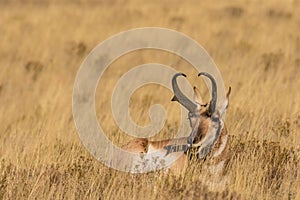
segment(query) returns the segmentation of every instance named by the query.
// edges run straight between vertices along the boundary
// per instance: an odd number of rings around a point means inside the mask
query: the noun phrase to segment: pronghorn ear
[[[204,104],[202,98],[200,94],[200,92],[196,87],[195,85],[193,89],[194,89],[194,101],[199,104],[202,105]]]
[[[225,101],[224,101],[219,110],[221,115],[223,115],[223,114],[228,107],[229,103],[229,99],[231,92],[231,87],[229,87],[228,92],[227,92]]]

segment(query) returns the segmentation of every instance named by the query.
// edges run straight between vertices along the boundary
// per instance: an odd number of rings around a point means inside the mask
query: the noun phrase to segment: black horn
[[[177,73],[173,76],[172,81],[172,85],[174,94],[174,98],[173,96],[172,101],[177,101],[182,105],[188,110],[191,112],[194,112],[197,107],[197,105],[187,98],[180,90],[178,86],[177,79],[178,76],[182,76],[186,77],[186,75],[182,73]]]
[[[216,82],[213,76],[205,72],[202,72],[197,75],[199,76],[203,75],[207,77],[211,80],[212,86],[212,91],[211,98],[212,98],[210,102],[209,111],[211,114],[211,115],[215,112],[217,100],[217,87]]]

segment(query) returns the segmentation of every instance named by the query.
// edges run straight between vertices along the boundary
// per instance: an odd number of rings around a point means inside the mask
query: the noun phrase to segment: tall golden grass
[[[299,138],[300,116],[300,13],[300,2],[296,0],[284,1],[275,0],[267,1],[196,1],[184,2],[177,0],[170,2],[155,1],[122,0],[91,2],[81,1],[16,1],[0,1],[0,175],[0,199],[145,199],[222,199],[226,198],[257,199],[300,199],[300,178],[299,170],[300,142]],[[230,143],[232,155],[228,169],[229,184],[225,191],[209,191],[199,176],[201,168],[195,167],[184,175],[179,177],[159,172],[136,175],[132,175],[109,169],[94,159],[81,144],[75,128],[72,116],[72,89],[76,74],[82,61],[97,44],[114,34],[133,28],[146,26],[156,26],[178,30],[190,36],[204,46],[213,58],[218,66],[226,86],[233,86],[232,97],[226,119],[226,123],[231,136]],[[153,50],[145,50],[129,54],[114,62],[100,82],[97,90],[96,105],[97,115],[108,136],[118,146],[129,140],[115,125],[109,108],[111,91],[120,76],[136,65],[151,62],[163,63],[187,74],[190,82],[196,85],[203,85],[190,65],[180,58],[172,54]],[[150,123],[147,113],[150,106],[157,102],[165,106],[168,115],[166,126],[155,138],[165,138],[172,137],[178,127],[180,106],[170,102],[171,92],[161,87],[151,85],[140,89],[133,95],[130,107],[133,119],[140,125]]]

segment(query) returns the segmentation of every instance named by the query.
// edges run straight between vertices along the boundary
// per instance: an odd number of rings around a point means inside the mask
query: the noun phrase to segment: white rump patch
[[[133,160],[131,171],[131,172],[136,173],[140,173],[146,171],[152,171],[162,169],[167,169],[168,165],[171,166],[170,162],[172,164],[183,155],[183,152],[173,152],[167,155],[166,156],[167,150],[154,148],[151,144],[149,144],[147,153],[143,154],[142,154],[135,160]]]

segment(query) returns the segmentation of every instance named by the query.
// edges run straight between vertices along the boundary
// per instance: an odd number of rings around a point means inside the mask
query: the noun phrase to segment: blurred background
[[[277,0],[263,1],[254,0],[222,1],[198,1],[194,0],[186,2],[175,0],[170,2],[129,0],[94,1],[68,0],[55,1],[47,0],[9,0],[0,0],[0,169],[0,199],[45,198],[73,198],[112,199],[129,198],[138,199],[146,196],[150,199],[165,198],[189,198],[202,199],[208,197],[212,198],[289,199],[300,199],[299,157],[300,97],[299,93],[300,85],[300,0],[281,1]],[[231,138],[230,143],[233,156],[228,169],[231,182],[225,191],[209,191],[201,180],[197,179],[197,173],[201,173],[201,168],[182,177],[176,177],[158,172],[133,176],[106,168],[89,154],[79,140],[72,117],[72,91],[76,74],[83,60],[95,46],[114,34],[134,28],[149,27],[153,26],[172,29],[188,35],[202,45],[212,57],[221,72],[226,87],[232,86],[232,94],[226,120]],[[135,66],[146,63],[155,62],[168,65],[179,71],[186,73],[191,84],[199,86],[206,101],[210,100],[206,88],[201,80],[197,79],[197,72],[183,59],[170,53],[156,50],[141,50],[123,56],[114,62],[99,83],[96,95],[96,109],[99,123],[103,124],[109,138],[118,146],[132,138],[123,134],[114,123],[110,109],[110,100],[111,90],[122,75]],[[180,108],[178,104],[171,103],[172,93],[157,85],[148,85],[138,90],[132,97],[130,107],[133,119],[140,125],[145,125],[150,122],[148,115],[149,107],[155,103],[163,104],[167,112],[167,121],[163,130],[154,139],[172,137],[178,128]]]

